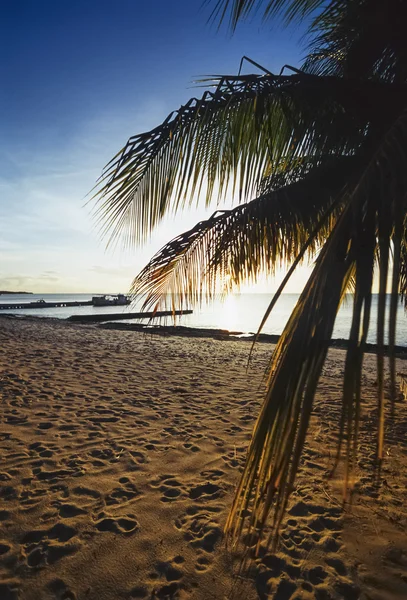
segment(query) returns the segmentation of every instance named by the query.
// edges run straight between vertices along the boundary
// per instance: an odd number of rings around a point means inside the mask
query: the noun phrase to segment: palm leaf
[[[273,535],[277,534],[290,494],[293,488],[310,420],[315,393],[333,330],[336,314],[350,278],[354,278],[355,289],[352,324],[345,366],[341,421],[339,427],[338,460],[342,453],[343,443],[345,464],[344,493],[348,491],[352,467],[356,458],[359,427],[362,362],[369,323],[375,258],[379,252],[380,289],[377,328],[378,354],[378,416],[377,459],[382,460],[384,431],[383,336],[385,319],[384,300],[390,260],[389,248],[393,244],[400,263],[405,256],[401,250],[402,238],[398,224],[401,215],[406,215],[407,174],[407,113],[403,112],[386,135],[352,192],[344,198],[345,207],[320,254],[313,272],[294,310],[274,352],[270,368],[268,390],[265,402],[255,427],[244,470],[227,524],[227,529],[235,541],[239,538],[246,523],[250,535],[261,536],[274,501],[274,523]],[[400,273],[396,260],[393,266],[392,298],[400,293]],[[395,318],[395,313],[390,313],[390,321]],[[405,263],[400,270],[405,272]]]
[[[382,81],[405,83],[407,79],[407,46],[405,42],[405,24],[407,16],[407,8],[404,0],[368,1],[331,0],[327,2],[320,0],[211,0],[206,2],[214,6],[210,17],[219,23],[228,18],[231,29],[235,29],[239,21],[244,20],[252,14],[261,13],[264,21],[281,16],[286,26],[294,21],[309,20],[308,35],[311,39],[308,56],[303,67],[305,71],[316,74],[364,78],[376,78]]]
[[[362,365],[371,312],[373,272],[376,265],[380,282],[377,327],[378,363],[378,418],[377,459],[382,460],[384,440],[384,333],[386,318],[386,282],[391,278],[391,300],[388,314],[391,382],[395,388],[394,351],[398,294],[407,302],[406,177],[407,118],[404,112],[394,124],[394,117],[407,107],[406,67],[407,57],[402,25],[367,39],[375,29],[373,20],[365,26],[362,16],[371,2],[300,0],[218,0],[214,10],[215,18],[230,18],[232,27],[255,10],[262,11],[265,18],[282,14],[287,22],[314,14],[311,24],[312,52],[303,71],[286,77],[266,74],[213,77],[204,83],[213,88],[168,116],[164,123],[150,132],[133,137],[104,170],[97,192],[99,222],[112,241],[121,235],[128,244],[141,241],[169,210],[175,211],[205,194],[206,202],[231,192],[241,202],[258,195],[256,199],[231,211],[221,211],[165,246],[134,281],[133,292],[144,292],[147,305],[155,306],[181,291],[181,303],[198,302],[214,293],[217,283],[225,274],[237,285],[246,278],[255,279],[261,267],[272,272],[277,260],[300,260],[307,248],[312,253],[327,235],[314,270],[279,341],[270,366],[267,397],[257,423],[227,527],[233,539],[237,540],[246,524],[251,534],[260,535],[274,505],[274,535],[278,530],[298,470],[316,390],[340,303],[351,284],[354,290],[353,316],[345,366],[337,461],[345,460],[344,495],[348,494],[350,475],[356,458],[359,427]],[[304,188],[319,167],[324,172],[327,156],[337,164],[349,158],[362,165],[357,182],[351,179],[338,196],[341,186],[311,193],[314,203],[304,202]],[[393,8],[400,0],[389,0]],[[334,218],[325,223],[327,213]]]
[[[310,53],[305,61],[304,70],[316,74],[342,76],[354,78],[372,78],[391,83],[405,83],[407,79],[407,46],[405,42],[405,21],[407,16],[405,3],[400,0],[389,0],[385,2],[354,2],[342,1],[331,3],[315,18],[310,31],[312,39],[309,49]]]
[[[210,201],[216,186],[219,197],[224,197],[229,189],[242,201],[254,195],[261,181],[284,160],[286,174],[298,167],[298,160],[305,156],[317,160],[319,156],[352,154],[360,147],[369,144],[369,120],[375,115],[384,113],[384,98],[391,97],[390,109],[394,106],[393,98],[377,84],[356,85],[333,78],[321,78],[309,75],[297,74],[292,76],[256,75],[234,77],[230,76],[214,80],[216,92],[205,92],[201,100],[193,99],[167,118],[162,125],[147,133],[134,136],[106,168],[102,176],[96,195],[98,199],[97,214],[104,234],[109,233],[112,242],[122,235],[125,243],[130,245],[143,239],[168,211],[175,211],[201,192],[204,181],[207,187],[205,200]]]
[[[311,14],[326,2],[322,0],[221,0],[207,0],[206,4],[215,4],[210,18],[220,23],[228,17],[232,29],[235,29],[239,21],[246,19],[251,13],[261,13],[264,20],[270,19],[277,16],[282,15],[287,24],[294,20],[301,20]]]
[[[318,167],[313,164],[307,170],[302,160],[301,169],[308,172],[297,182],[278,188],[277,183],[282,180],[278,174],[267,181],[267,186],[274,189],[247,204],[241,205],[230,211],[217,211],[207,220],[199,223],[192,229],[175,238],[162,248],[134,280],[131,291],[134,296],[145,295],[143,310],[164,309],[169,306],[184,309],[214,297],[219,289],[229,290],[238,288],[243,281],[255,281],[260,273],[273,274],[277,265],[290,264],[298,255],[334,198],[360,168],[360,161],[351,157],[328,157],[319,161]],[[311,256],[325,238],[333,222],[334,214],[330,219],[322,224],[317,235],[312,237],[308,252]],[[340,212],[340,204],[335,210]]]

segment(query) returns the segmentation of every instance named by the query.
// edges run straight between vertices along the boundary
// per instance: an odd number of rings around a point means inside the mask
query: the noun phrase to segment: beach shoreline
[[[82,323],[76,322],[77,325],[85,325],[102,329],[109,330],[135,332],[143,333],[147,335],[151,335],[188,338],[203,338],[214,339],[220,341],[254,342],[275,345],[280,340],[280,335],[261,333],[258,335],[254,332],[245,333],[241,331],[232,331],[225,329],[201,327],[194,327],[178,325],[162,325],[158,323],[149,324],[137,323],[128,323],[112,322],[100,323],[91,321]],[[16,319],[24,321],[38,320],[49,321],[52,323],[64,322],[75,323],[69,319],[61,319],[50,317],[39,317],[28,315],[0,314],[0,319]],[[331,348],[346,350],[348,346],[348,340],[344,338],[332,338],[327,345]],[[407,359],[407,346],[395,345],[394,350],[396,357],[400,359]],[[369,343],[365,343],[365,354],[377,354],[377,344]],[[383,348],[384,355],[389,355],[389,347],[386,343]]]
[[[226,550],[222,533],[252,429],[262,401],[264,370],[270,358],[271,344],[259,342],[247,373],[248,345],[235,340],[173,336],[151,336],[135,331],[121,331],[51,319],[1,316],[0,323],[0,378],[2,411],[0,419],[0,597],[12,600],[112,600],[124,598],[199,600],[290,598],[397,600],[407,595],[407,556],[404,545],[407,522],[407,403],[398,401],[395,423],[386,431],[386,459],[383,465],[381,486],[376,486],[373,468],[374,418],[376,409],[375,356],[365,356],[360,454],[355,475],[359,489],[352,506],[342,510],[340,470],[336,479],[326,479],[334,457],[345,351],[331,347],[323,372],[301,469],[281,532],[281,543],[274,554],[263,545],[249,572],[238,578],[239,554]],[[406,368],[401,360],[398,370]]]

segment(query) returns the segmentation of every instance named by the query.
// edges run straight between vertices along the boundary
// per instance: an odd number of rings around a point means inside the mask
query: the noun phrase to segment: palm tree
[[[247,280],[255,281],[260,272],[272,273],[281,261],[291,268],[264,317],[261,327],[293,270],[306,254],[317,257],[315,266],[271,358],[266,397],[254,430],[246,461],[227,524],[227,530],[236,541],[244,528],[259,535],[274,506],[274,532],[278,531],[298,469],[318,383],[339,307],[347,291],[353,291],[353,316],[345,362],[337,460],[345,458],[345,493],[349,492],[351,470],[356,458],[360,413],[362,363],[370,318],[374,272],[378,272],[377,361],[378,385],[377,462],[383,458],[384,420],[384,328],[388,318],[391,391],[395,397],[395,367],[394,356],[397,302],[407,293],[407,70],[406,3],[401,0],[218,0],[214,6],[213,19],[230,19],[232,29],[254,10],[262,10],[266,19],[283,15],[287,22],[306,19],[309,23],[309,53],[302,68],[275,75],[265,69],[260,74],[225,76],[205,80],[209,89],[201,98],[193,98],[152,131],[132,137],[104,171],[98,191],[99,217],[113,240],[122,235],[126,243],[141,242],[169,210],[180,210],[195,193],[209,201],[217,190],[221,198],[230,188],[240,204],[230,211],[217,211],[212,217],[166,244],[133,281],[132,292],[145,295],[144,307],[156,309],[170,302],[173,308],[183,308],[213,296],[222,280],[228,290]],[[386,315],[386,292],[389,284],[391,293],[390,307]]]

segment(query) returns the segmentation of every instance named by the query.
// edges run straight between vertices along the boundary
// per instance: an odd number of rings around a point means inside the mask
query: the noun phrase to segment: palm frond
[[[374,79],[389,83],[405,83],[407,79],[407,45],[405,39],[405,24],[407,16],[406,3],[402,0],[352,2],[342,1],[330,3],[314,20],[310,31],[312,40],[309,48],[310,52],[304,64],[304,69],[312,74],[342,76],[363,79]]]
[[[239,22],[254,14],[260,13],[264,21],[281,16],[286,25],[294,21],[310,20],[308,35],[311,39],[308,55],[304,65],[306,71],[314,74],[352,77],[373,78],[388,82],[407,82],[407,48],[405,32],[407,9],[404,0],[365,0],[354,2],[347,0],[331,0],[327,2],[317,0],[212,0],[213,7],[211,18],[219,23],[227,19],[233,31]]]
[[[244,470],[227,524],[227,530],[236,542],[246,524],[250,534],[260,537],[274,502],[273,536],[276,536],[295,481],[308,428],[316,389],[327,352],[339,306],[350,279],[354,279],[355,290],[351,330],[345,364],[341,421],[339,425],[338,459],[343,455],[345,463],[344,494],[348,493],[351,471],[356,458],[359,428],[362,366],[365,344],[369,325],[372,294],[374,264],[378,252],[380,287],[377,326],[378,360],[378,417],[377,456],[379,463],[383,455],[384,419],[383,336],[386,314],[384,301],[390,260],[389,250],[392,245],[400,263],[406,257],[398,224],[400,215],[406,215],[407,181],[407,112],[403,112],[386,134],[352,192],[344,197],[344,208],[318,258],[312,274],[284,330],[272,358],[266,399],[255,427]],[[405,272],[405,264],[398,270],[396,260],[393,264],[392,298],[400,293],[400,271]],[[390,321],[396,317],[391,312]]]
[[[206,4],[215,4],[211,14],[211,19],[220,23],[224,20],[228,18],[231,28],[235,29],[239,21],[246,19],[250,14],[257,13],[261,13],[264,21],[281,15],[287,24],[293,21],[303,19],[312,13],[325,3],[323,0],[219,0],[207,0]]]
[[[238,288],[242,282],[255,282],[260,273],[273,274],[277,266],[290,264],[298,255],[336,195],[349,183],[361,167],[360,161],[353,157],[320,157],[316,167],[312,161],[308,170],[301,160],[301,172],[308,171],[298,181],[278,188],[277,184],[281,179],[277,175],[272,185],[268,180],[268,186],[275,189],[248,203],[227,211],[217,211],[208,220],[198,223],[195,227],[172,240],[157,253],[135,279],[131,291],[134,296],[145,295],[143,310],[148,310],[172,307],[184,309],[211,299],[221,289],[227,291]],[[334,221],[335,213],[318,230],[318,235],[313,236],[308,248],[308,254],[313,255],[328,233]],[[336,214],[342,208],[338,204]]]
[[[210,201],[216,188],[219,199],[229,190],[242,201],[254,196],[260,183],[284,161],[284,171],[287,176],[298,167],[298,160],[304,156],[317,162],[319,156],[353,154],[370,143],[369,124],[373,118],[380,122],[400,108],[400,102],[406,98],[406,89],[389,90],[381,84],[352,82],[330,77],[323,78],[300,73],[289,76],[259,75],[221,77],[211,81],[216,87],[215,92],[206,91],[200,100],[194,99],[167,117],[163,124],[149,132],[132,137],[124,148],[105,169],[97,189],[97,215],[104,234],[110,233],[110,240],[115,242],[120,234],[128,245],[141,241],[168,211],[180,209],[206,186],[206,202]]]
[[[175,211],[204,195],[208,205],[214,195],[221,200],[229,191],[242,203],[257,195],[256,199],[228,211],[218,211],[208,219],[165,245],[134,280],[132,292],[145,294],[145,307],[156,309],[168,301],[182,308],[214,295],[220,280],[229,288],[247,279],[255,280],[261,270],[271,273],[280,262],[296,264],[308,250],[311,254],[322,244],[314,269],[281,336],[270,363],[267,394],[251,440],[247,458],[226,528],[235,543],[245,529],[260,540],[271,511],[275,510],[271,536],[276,537],[294,484],[309,426],[315,395],[338,310],[350,285],[354,291],[352,320],[345,363],[336,463],[344,460],[344,497],[348,497],[352,471],[356,461],[360,422],[362,367],[371,314],[374,271],[379,273],[377,330],[378,416],[376,453],[379,464],[382,459],[385,439],[384,351],[386,322],[389,332],[391,391],[395,392],[395,368],[394,357],[397,305],[400,296],[407,306],[407,46],[404,28],[406,9],[404,0],[358,0],[216,0],[212,16],[219,21],[229,18],[232,28],[256,10],[265,18],[282,16],[286,23],[310,17],[311,55],[306,59],[303,70],[289,76],[270,74],[213,77],[203,81],[211,90],[189,101],[152,131],[134,136],[106,167],[97,186],[97,214],[104,233],[114,242],[122,234],[125,243],[141,242],[167,212]],[[391,281],[390,309],[386,305],[387,281]],[[354,165],[355,172],[341,171],[343,163]]]

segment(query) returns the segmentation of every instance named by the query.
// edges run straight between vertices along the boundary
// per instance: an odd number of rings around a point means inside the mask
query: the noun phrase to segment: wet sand
[[[222,531],[262,396],[261,378],[273,347],[259,342],[250,371],[245,373],[249,348],[245,342],[175,337],[155,337],[132,331],[116,331],[46,319],[0,319],[0,324],[0,383],[2,409],[0,419],[0,598],[6,600],[107,600],[139,598],[216,600],[233,599],[406,599],[407,593],[407,402],[398,402],[396,423],[388,430],[382,484],[376,488],[373,473],[375,396],[375,355],[366,356],[360,455],[356,476],[361,494],[343,511],[340,475],[329,482],[326,477],[335,451],[344,350],[331,349],[317,396],[311,430],[301,470],[281,533],[281,542],[275,555],[262,546],[249,571],[238,576],[239,554],[230,554],[222,539]],[[407,361],[398,362],[398,372],[407,373]]]

